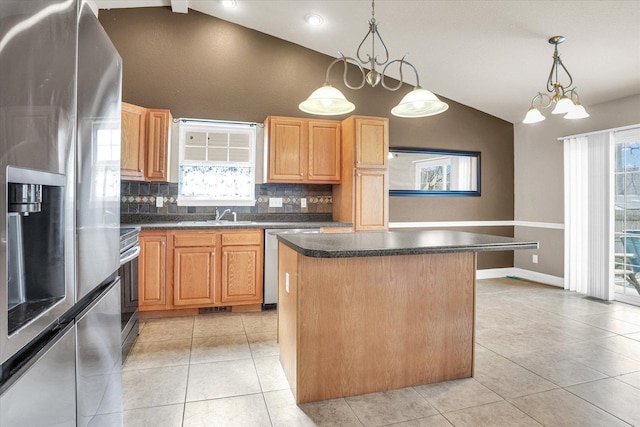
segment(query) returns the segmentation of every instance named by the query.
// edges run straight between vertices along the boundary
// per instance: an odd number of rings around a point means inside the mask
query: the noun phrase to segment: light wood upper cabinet
[[[339,182],[341,178],[340,164],[341,162],[341,127],[339,122],[331,121],[312,121],[308,122],[308,181]]]
[[[156,181],[167,182],[170,178],[169,173],[170,135],[172,116],[169,110],[163,109],[150,109],[122,102],[121,169],[121,177],[126,180],[145,181]]]
[[[354,231],[386,230],[388,226],[388,206],[389,202],[388,189],[388,172],[387,159],[389,142],[388,131],[388,119],[362,116],[352,116],[342,121],[342,180],[340,185],[333,185],[333,219],[337,221],[354,223]]]
[[[161,109],[147,109],[147,167],[146,176],[149,181],[168,181],[169,163],[170,125],[171,127],[172,116],[169,110]]]
[[[122,114],[121,157],[121,178],[128,180],[137,180],[142,181],[145,177],[145,152],[146,130],[146,109],[138,106],[126,103],[122,103]]]
[[[305,120],[301,119],[274,117],[269,117],[266,122],[266,126],[268,134],[269,147],[268,178],[269,182],[303,182],[305,179],[305,142],[307,138],[307,130],[305,124]]]
[[[388,120],[376,118],[354,118],[355,136],[354,140],[355,148],[355,163],[357,168],[386,168],[388,164],[389,138],[388,135]]]
[[[340,147],[341,143],[340,122],[325,120],[316,120],[282,117],[268,117],[265,123],[268,151],[268,182],[281,183],[335,183],[340,182]]]
[[[140,243],[141,251],[139,259],[139,303],[141,311],[150,310],[158,310],[167,308],[167,283],[166,279],[167,265],[167,236],[166,232],[144,231],[140,233]]]

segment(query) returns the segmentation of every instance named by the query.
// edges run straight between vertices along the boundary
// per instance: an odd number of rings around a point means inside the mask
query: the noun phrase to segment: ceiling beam
[[[188,0],[171,0],[171,4],[172,10],[175,13],[188,13]]]

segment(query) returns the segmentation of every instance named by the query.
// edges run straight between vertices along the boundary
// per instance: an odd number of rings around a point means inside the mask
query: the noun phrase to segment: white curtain
[[[585,136],[564,138],[564,158],[565,218],[565,289],[574,291],[605,300],[614,299],[613,276],[613,262],[614,244],[613,240],[614,218],[613,210],[614,184],[613,178],[614,140],[612,131]]]

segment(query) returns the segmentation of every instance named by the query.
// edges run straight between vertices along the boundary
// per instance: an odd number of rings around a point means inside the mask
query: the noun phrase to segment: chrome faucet
[[[216,217],[215,218],[216,222],[217,221],[221,220],[223,216],[227,213],[231,212],[230,208],[225,210],[220,214],[217,207],[215,210]]]

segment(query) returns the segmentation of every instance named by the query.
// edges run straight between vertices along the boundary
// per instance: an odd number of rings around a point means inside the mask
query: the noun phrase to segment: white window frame
[[[178,193],[177,202],[178,206],[254,206],[256,202],[255,197],[256,171],[256,123],[242,123],[200,120],[179,119],[178,124],[179,145],[178,168],[178,180],[180,180],[180,167],[185,165],[196,166],[238,166],[251,167],[251,183],[250,194],[247,198],[217,199],[213,199],[209,197],[193,196],[183,196]],[[229,162],[185,161],[184,157],[186,138],[187,132],[209,132],[215,130],[231,133],[245,133],[249,135],[249,162]]]

